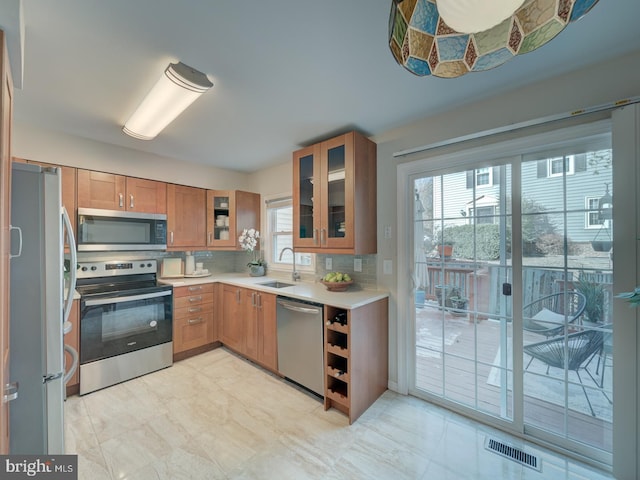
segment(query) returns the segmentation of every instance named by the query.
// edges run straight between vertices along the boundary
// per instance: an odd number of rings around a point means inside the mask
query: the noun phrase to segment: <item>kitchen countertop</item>
[[[158,278],[158,282],[176,287],[218,282],[284,296],[295,299],[305,300],[346,309],[353,309],[371,303],[389,296],[388,292],[376,290],[364,290],[355,285],[351,285],[346,292],[330,292],[321,283],[301,281],[295,282],[291,280],[268,276],[252,277],[235,273],[227,273],[225,274],[213,274],[207,277],[195,278]],[[292,285],[293,286],[278,288],[265,286],[260,284],[275,281]]]

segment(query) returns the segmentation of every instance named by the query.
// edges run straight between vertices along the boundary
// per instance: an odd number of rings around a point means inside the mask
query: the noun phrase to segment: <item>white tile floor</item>
[[[456,480],[465,479],[546,479],[611,479],[608,475],[535,447],[415,398],[387,392],[351,427],[343,414],[333,410],[325,412],[321,402],[223,349],[218,349],[174,364],[170,368],[81,397],[69,397],[65,405],[67,452],[79,454],[79,479],[296,479],[394,479]],[[542,457],[541,473],[485,450],[484,441],[487,434]]]

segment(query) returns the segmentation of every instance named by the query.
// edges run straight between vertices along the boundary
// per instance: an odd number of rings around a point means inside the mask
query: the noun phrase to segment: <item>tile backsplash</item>
[[[334,255],[316,254],[316,273],[302,273],[302,281],[318,281],[329,271],[338,271],[349,274],[362,289],[377,289],[376,255]],[[246,252],[194,251],[195,261],[203,263],[205,268],[214,273],[221,273],[248,272],[247,262],[249,258]],[[78,252],[78,262],[95,261],[153,259],[160,261],[166,257],[185,259],[185,252],[163,252],[144,251],[140,252]],[[288,279],[291,274],[284,272],[269,272],[268,265],[266,274]],[[362,271],[357,273],[354,269],[354,259],[362,259]],[[329,256],[333,262],[330,270],[326,270],[326,260]]]
[[[377,255],[361,255],[357,256],[351,255],[332,255],[318,254],[316,257],[316,267],[317,277],[320,278],[330,271],[336,271],[349,274],[355,282],[365,289],[377,289],[376,261]],[[357,273],[354,269],[354,259],[362,259],[362,271]],[[331,257],[332,268],[329,270],[326,269],[326,259]]]

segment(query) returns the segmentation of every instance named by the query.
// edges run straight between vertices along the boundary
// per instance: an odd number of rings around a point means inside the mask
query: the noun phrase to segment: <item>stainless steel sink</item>
[[[286,283],[278,281],[268,281],[270,282],[259,283],[258,285],[275,288],[281,288],[293,286],[293,284]]]

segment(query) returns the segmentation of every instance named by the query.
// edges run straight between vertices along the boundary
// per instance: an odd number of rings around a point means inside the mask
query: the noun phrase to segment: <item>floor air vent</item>
[[[538,471],[541,471],[541,461],[536,456],[529,454],[518,448],[488,437],[485,442],[485,448],[491,451],[529,467]]]

